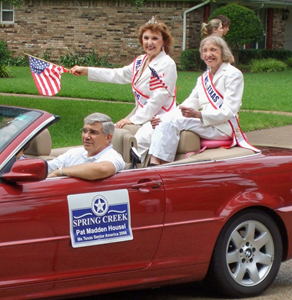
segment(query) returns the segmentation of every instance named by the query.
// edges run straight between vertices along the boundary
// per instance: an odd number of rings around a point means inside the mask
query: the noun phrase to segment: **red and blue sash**
[[[143,64],[145,59],[146,59],[147,55],[143,55],[145,56],[140,56],[135,59],[133,67],[133,72],[132,81],[131,86],[132,84],[132,89],[135,99],[140,106],[143,107],[148,103],[149,96],[145,95],[138,90],[136,88],[134,83],[136,80],[136,78],[140,69]]]
[[[219,91],[217,91],[213,83],[212,79],[210,75],[210,71],[206,71],[201,77],[202,83],[203,88],[207,98],[210,103],[214,108],[215,109],[220,109],[223,104],[224,97],[221,95]],[[250,144],[248,142],[243,134],[239,124],[238,117],[238,113],[236,116],[232,118],[228,121],[233,131],[233,141],[230,147],[227,148],[229,148],[238,145],[243,148],[246,148],[252,150],[257,153],[257,152],[261,152],[261,151]]]
[[[136,58],[133,65],[133,73],[131,85],[132,85],[132,89],[135,99],[140,106],[143,107],[148,103],[148,100],[150,97],[144,94],[138,90],[135,86],[135,82],[140,69],[141,68],[143,64],[145,59],[146,59],[147,55],[143,55]],[[168,111],[171,109],[175,102],[176,96],[176,89],[173,98],[173,100],[169,108],[162,107],[160,108],[167,112]],[[157,88],[168,88],[163,85],[155,88],[150,88],[150,90],[153,90]]]

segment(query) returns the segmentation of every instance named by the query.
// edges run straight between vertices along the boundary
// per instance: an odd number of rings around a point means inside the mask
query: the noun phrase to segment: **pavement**
[[[288,125],[288,126],[259,130],[247,132],[245,133],[250,144],[254,145],[255,146],[265,146],[280,147],[292,149],[292,125]]]

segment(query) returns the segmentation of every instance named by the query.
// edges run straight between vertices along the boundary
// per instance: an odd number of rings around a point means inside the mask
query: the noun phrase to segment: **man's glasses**
[[[87,134],[88,133],[90,135],[98,135],[99,133],[99,131],[90,129],[82,128],[80,129],[83,134]]]

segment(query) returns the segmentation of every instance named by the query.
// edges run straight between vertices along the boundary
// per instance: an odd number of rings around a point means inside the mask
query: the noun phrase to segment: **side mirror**
[[[46,179],[48,170],[47,162],[45,160],[39,159],[25,159],[21,160],[17,160],[12,166],[11,171],[2,175],[2,179],[9,181],[16,182],[38,181]]]

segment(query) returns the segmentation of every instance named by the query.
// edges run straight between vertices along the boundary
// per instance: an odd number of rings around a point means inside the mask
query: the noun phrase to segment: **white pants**
[[[151,141],[151,137],[153,132],[154,131],[150,122],[146,122],[148,123],[143,124],[143,126],[136,132],[135,137],[137,141],[137,145],[138,149],[137,149],[139,153],[142,157],[142,163],[144,163],[146,157],[150,146]]]
[[[177,109],[172,113],[166,114],[161,117],[161,121],[159,125],[154,130],[152,135],[150,148],[149,153],[154,156],[165,161],[170,162],[174,161],[180,138],[180,132],[183,130],[187,130],[192,131],[199,135],[201,138],[213,140],[227,140],[231,138],[231,137],[222,132],[213,126],[208,126],[204,127],[200,119],[198,118],[186,118],[182,116],[181,111]]]

